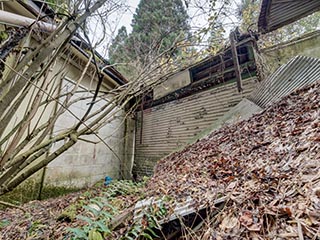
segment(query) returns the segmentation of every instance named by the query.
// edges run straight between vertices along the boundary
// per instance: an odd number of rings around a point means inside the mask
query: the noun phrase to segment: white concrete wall
[[[97,135],[93,134],[88,136],[80,137],[95,143],[87,142],[80,140],[72,147],[48,165],[46,172],[45,181],[46,184],[64,185],[81,187],[92,184],[103,179],[106,175],[115,178],[120,178],[120,165],[123,160],[124,142],[124,111],[118,108],[112,112],[117,112],[116,117],[105,123],[105,126],[98,130]],[[70,112],[65,112],[57,121],[54,130],[53,135],[59,134],[62,130],[68,128],[79,121],[76,117],[80,118],[84,115],[88,107],[87,103],[92,101],[90,99],[77,102],[68,109],[77,117],[73,116]],[[91,112],[93,113],[105,104],[106,100],[101,100],[95,104]],[[84,93],[74,94],[73,98],[91,95],[94,94]],[[72,83],[64,79],[63,86],[67,86],[72,87]],[[53,145],[52,152],[63,144],[62,143]],[[101,137],[105,141],[105,145],[97,136]],[[111,151],[106,144],[110,146],[116,154]]]
[[[68,185],[72,185],[80,187],[91,184],[102,179],[107,175],[116,178],[122,177],[120,173],[120,168],[121,162],[124,162],[124,119],[125,115],[123,110],[119,109],[114,109],[117,111],[116,118],[106,124],[98,131],[98,135],[114,150],[115,154],[99,139],[95,135],[83,137],[84,138],[97,143],[90,143],[79,140],[75,145],[49,164],[46,170],[45,183],[49,184]],[[48,78],[54,77],[58,74],[67,73],[66,77],[70,81],[64,80],[63,85],[72,87],[72,82],[77,81],[81,75],[87,60],[81,53],[69,46],[70,52],[64,51],[65,55],[61,54],[55,62],[54,67],[51,68]],[[81,101],[71,106],[69,110],[76,115],[76,117],[68,112],[65,112],[57,121],[54,128],[53,135],[59,134],[62,130],[73,126],[77,121],[77,117],[81,118],[85,112],[88,106],[90,99],[85,101]],[[15,125],[22,119],[29,107],[29,103],[34,99],[34,89],[31,89],[4,132],[3,136],[10,132]],[[52,115],[55,108],[55,101],[40,108],[31,123],[30,130],[36,124],[40,125],[47,122]],[[93,78],[92,74],[95,69],[92,63],[89,70],[80,85],[87,90],[95,90],[97,82],[97,77]],[[29,36],[21,47],[27,47],[31,48],[36,46],[40,43],[32,36]],[[114,88],[116,83],[106,76],[102,85],[102,91]],[[11,5],[11,1],[5,5],[5,10],[12,10],[12,12],[24,15],[29,12],[24,9],[18,9],[16,5],[14,8],[7,9],[7,5]],[[60,82],[59,76],[49,86],[47,90],[52,89],[58,89]],[[5,60],[9,66],[13,66],[16,59],[16,55],[12,54]],[[102,101],[94,105],[93,112],[106,103]],[[64,143],[55,143],[50,150],[52,152]],[[23,151],[31,147],[35,142],[34,140],[29,142]],[[7,67],[4,72],[4,77],[8,74],[9,68]],[[4,26],[0,22],[0,31],[4,30]],[[79,97],[81,94],[75,94],[73,98]],[[22,140],[27,136],[26,132],[21,138]],[[45,93],[42,100],[48,98]],[[36,84],[40,86],[43,80]],[[62,97],[59,102],[64,102]],[[83,95],[90,95],[88,92]],[[34,178],[40,175],[35,175]]]

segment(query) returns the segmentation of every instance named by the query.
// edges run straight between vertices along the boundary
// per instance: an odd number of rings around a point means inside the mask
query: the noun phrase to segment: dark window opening
[[[234,64],[232,58],[232,53],[230,49],[227,49],[226,51],[218,55],[212,57],[206,61],[190,69],[191,80],[194,84],[194,82],[209,80],[214,81],[218,84],[230,80],[234,77],[232,73],[233,72]],[[241,46],[237,47],[238,59],[240,66],[252,60],[250,56],[251,56],[249,46],[245,45],[246,46]]]

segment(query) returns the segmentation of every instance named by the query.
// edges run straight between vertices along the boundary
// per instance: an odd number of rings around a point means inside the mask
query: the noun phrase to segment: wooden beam
[[[240,67],[238,59],[238,57],[236,45],[235,33],[233,32],[231,32],[230,35],[230,40],[232,55],[232,57],[234,65],[234,69],[236,77],[238,92],[242,92],[243,91],[242,86],[242,81]]]

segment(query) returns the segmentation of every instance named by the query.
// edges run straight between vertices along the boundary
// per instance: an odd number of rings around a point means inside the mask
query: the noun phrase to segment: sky
[[[140,1],[141,0],[128,0],[128,4],[127,2],[129,8],[128,9],[123,15],[120,20],[121,24],[121,26],[125,26],[126,27],[128,32],[131,32],[132,28],[131,27],[131,23],[133,16],[134,12],[135,14],[135,9],[136,9]]]
[[[119,12],[115,12],[108,17],[109,26],[108,24],[107,35],[105,37],[103,44],[97,47],[98,51],[105,57],[107,57],[108,50],[110,46],[111,41],[116,35],[118,31],[122,26],[126,27],[128,34],[132,31],[131,23],[132,19],[140,0],[123,0],[127,7]],[[190,23],[191,27],[191,31],[193,31],[206,26],[207,22],[208,15],[205,14],[208,9],[208,0],[189,0],[189,2],[187,10],[189,15],[192,19]],[[223,21],[227,30],[226,35],[228,34],[229,30],[235,26],[234,22],[236,18],[232,17],[234,10],[237,6],[237,2],[240,0],[230,0],[232,4],[229,8],[230,13],[226,14]],[[103,30],[101,26],[101,22],[97,24],[95,21],[90,23],[91,35],[93,39],[100,35]],[[219,6],[217,3],[217,9]]]
[[[207,5],[209,1],[205,0],[191,0],[189,5],[188,12],[189,16],[191,16],[193,20],[191,21],[190,25],[193,26],[197,25],[197,27],[199,27],[205,25],[207,21],[206,20],[206,16],[203,15],[199,6],[203,5]],[[118,29],[122,26],[126,26],[127,32],[131,32],[132,28],[131,27],[131,22],[136,9],[140,1],[141,0],[127,0],[126,2],[128,6],[128,10],[124,13],[120,20],[120,23]],[[231,9],[237,7],[239,0],[232,0],[231,3]],[[232,19],[231,13],[230,15],[230,19],[225,21],[227,21],[229,25],[235,19]],[[194,5],[198,5],[197,7]]]

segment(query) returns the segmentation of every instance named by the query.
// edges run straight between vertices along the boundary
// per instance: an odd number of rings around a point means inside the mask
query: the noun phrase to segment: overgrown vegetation
[[[84,5],[74,3],[72,11],[66,7],[65,1],[49,1],[49,5],[56,10],[59,17],[56,22],[58,27],[52,34],[42,33],[31,39],[35,32],[25,27],[22,35],[17,27],[11,32],[0,32],[0,43],[7,41],[8,45],[0,45],[1,54],[0,74],[7,70],[5,77],[0,79],[0,195],[5,194],[0,199],[15,204],[20,204],[37,198],[39,194],[39,183],[30,181],[16,188],[21,183],[65,152],[84,136],[96,134],[100,141],[109,147],[96,132],[113,119],[118,109],[127,107],[127,103],[148,91],[166,79],[174,72],[185,68],[193,61],[218,51],[223,45],[226,34],[224,23],[219,17],[228,14],[224,7],[230,5],[230,1],[210,1],[208,11],[208,26],[197,31],[190,32],[190,18],[186,9],[191,1],[141,1],[132,22],[133,31],[129,34],[123,26],[113,40],[110,50],[110,60],[126,73],[132,81],[109,92],[100,94],[100,87],[104,78],[103,70],[110,68],[109,64],[95,56],[94,47],[87,38],[89,47],[83,51],[87,54],[86,62],[82,62],[84,67],[68,92],[58,91],[67,75],[66,65],[71,58],[67,47],[73,35],[81,26],[84,37],[88,33],[85,24],[89,16],[103,5],[103,1],[84,1]],[[152,239],[159,236],[160,227],[157,221],[168,213],[168,208],[163,205],[157,206],[150,206],[140,222],[133,222],[132,216],[119,220],[119,215],[126,213],[126,217],[132,213],[134,204],[145,197],[144,183],[135,183],[131,181],[115,181],[106,187],[98,186],[99,190],[94,193],[85,190],[75,203],[71,202],[57,217],[58,221],[79,224],[70,228],[67,237],[75,239],[88,239],[93,240],[107,238],[137,239],[141,238]],[[319,12],[310,17],[270,35],[263,45],[272,44],[315,29],[319,24]],[[242,0],[239,16],[242,31],[257,30],[251,25],[257,22],[259,1]],[[85,114],[76,117],[76,123],[66,126],[61,132],[53,134],[53,129],[58,119],[66,112],[73,114],[70,110],[71,105],[84,100],[88,102]],[[29,225],[25,230],[27,238],[42,237],[48,225],[28,214],[27,219],[22,226]],[[73,188],[46,186],[42,192],[42,199],[54,197],[78,190]],[[91,96],[75,95],[83,90],[78,87],[86,74],[97,80],[96,89],[86,91]],[[118,1],[110,1],[110,6],[97,14],[102,20],[120,6]],[[6,58],[15,54],[20,57],[13,67],[5,62]],[[56,66],[58,57],[67,52],[63,66]],[[11,220],[4,219],[0,223],[0,229],[10,226]],[[104,103],[93,112],[92,107],[98,101]],[[53,104],[55,111],[46,112]],[[54,76],[50,75],[54,68],[58,68]],[[194,172],[194,166],[181,170],[186,171],[190,169]],[[201,167],[200,173],[209,168]],[[30,40],[33,45],[25,45]],[[27,98],[27,106],[22,105]],[[177,176],[175,168],[172,175]],[[55,144],[60,148],[51,148]],[[56,224],[56,219],[49,224]],[[203,45],[204,39],[209,43]],[[167,167],[163,173],[168,174]],[[201,50],[196,52],[195,46]],[[184,59],[191,60],[184,63]],[[221,165],[225,165],[224,158]],[[118,223],[126,225],[120,227]]]
[[[8,43],[10,48],[0,45],[1,51],[6,50],[3,59],[10,55],[17,58],[12,66],[4,61],[0,63],[0,75],[6,73],[0,80],[0,195],[12,190],[32,175],[43,168],[88,135],[95,135],[100,142],[110,149],[106,141],[97,132],[116,117],[116,113],[127,107],[129,102],[147,92],[151,92],[154,87],[167,79],[174,72],[184,69],[201,58],[217,52],[225,41],[227,28],[224,23],[231,11],[231,1],[214,0],[210,1],[199,0],[141,1],[132,21],[133,32],[128,33],[125,28],[120,28],[118,36],[114,38],[109,51],[112,63],[119,64],[124,72],[130,72],[130,82],[123,86],[107,86],[116,88],[106,94],[100,92],[105,75],[103,71],[111,66],[105,61],[99,60],[93,48],[104,42],[108,25],[114,25],[108,17],[112,14],[126,7],[122,0],[104,1],[47,1],[56,10],[58,18],[52,20],[58,27],[50,33],[37,29],[41,34],[37,35],[28,25],[22,35],[17,28],[10,34]],[[73,57],[72,52],[68,52],[70,40],[76,32],[86,39],[87,59],[81,62],[81,70],[72,83],[65,88],[65,79],[69,76],[66,66]],[[252,21],[256,22],[259,1],[243,1],[239,17],[242,22],[242,29],[248,29]],[[85,24],[93,14],[102,24],[102,37],[95,41],[89,40],[100,35],[89,36],[88,25]],[[190,23],[194,17],[187,13],[190,8],[196,9],[199,16],[203,14],[207,25],[194,30]],[[69,123],[59,132],[53,133],[53,128],[64,113],[71,114],[75,123]],[[315,14],[308,23],[302,20],[298,28],[286,33],[292,35],[300,29],[310,29],[320,22]],[[81,82],[86,75],[95,80],[96,86],[82,95]],[[79,116],[69,109],[78,103],[86,106],[85,112]],[[96,102],[103,103],[96,109],[92,107]],[[132,106],[128,114],[137,107],[138,103]],[[118,155],[111,149],[117,160],[121,161]],[[5,34],[1,34],[1,38],[6,38]],[[69,90],[63,92],[60,87]],[[60,148],[53,148],[54,144]],[[64,13],[59,12],[62,8]]]
[[[98,240],[112,237],[112,231],[118,226],[120,219],[115,220],[118,215],[127,208],[130,208],[130,203],[126,197],[130,196],[135,199],[131,204],[135,204],[137,200],[144,198],[144,188],[147,178],[142,182],[137,183],[129,180],[114,181],[104,189],[97,196],[90,198],[88,202],[81,201],[71,206],[63,212],[59,219],[65,219],[69,217],[71,222],[75,218],[84,222],[84,225],[80,227],[67,229],[71,235],[71,239],[78,240]],[[151,216],[148,219],[149,224],[143,228],[143,226],[134,224],[123,238],[124,239],[136,239],[132,237],[142,236],[152,238],[150,234],[154,233],[152,229],[155,225],[154,220]],[[77,215],[74,213],[78,212],[80,207],[82,208],[82,213]],[[89,192],[85,192],[82,196],[88,196]]]
[[[22,206],[24,210],[14,208],[3,211],[0,210],[0,235],[8,239],[20,239],[22,235],[26,238],[45,239],[88,239],[92,240],[101,239],[118,239],[122,236],[128,235],[127,239],[131,239],[130,237],[136,235],[139,224],[133,223],[132,216],[133,208],[138,201],[145,198],[145,185],[148,179],[146,178],[141,182],[135,182],[127,180],[113,180],[109,185],[104,186],[102,181],[90,188],[84,189],[77,193],[72,193],[58,198],[41,201],[33,201]],[[142,226],[139,235],[151,235],[155,224],[150,216],[148,226]],[[53,229],[61,229],[58,231],[50,231]]]
[[[0,196],[11,191],[32,175],[45,167],[52,161],[65,152],[77,142],[79,137],[93,134],[107,123],[117,112],[116,108],[126,104],[127,91],[113,98],[111,97],[106,101],[107,96],[100,98],[99,93],[103,77],[98,66],[91,66],[93,52],[87,56],[87,62],[82,62],[85,66],[82,73],[80,70],[77,77],[72,84],[70,91],[63,89],[67,84],[65,79],[68,74],[66,68],[67,63],[72,53],[66,53],[70,47],[64,48],[69,44],[72,37],[89,17],[102,6],[105,12],[110,13],[119,7],[117,0],[109,4],[105,1],[89,1],[76,3],[63,18],[52,19],[56,27],[52,29],[52,34],[45,31],[40,27],[36,30],[42,33],[38,37],[34,37],[34,30],[30,27],[16,28],[5,43],[0,46],[1,58],[0,71],[5,73],[0,79]],[[95,90],[89,89],[85,98],[76,94],[80,87],[80,83],[88,72],[90,67],[95,70],[92,79],[96,79]],[[69,108],[73,105],[82,101],[90,101],[95,102],[96,98],[106,103],[97,111],[92,111],[93,104],[88,104],[85,110],[81,115],[72,113]],[[53,132],[53,129],[66,111],[76,118],[78,123],[70,121],[69,125],[57,132]],[[15,60],[10,64],[5,61],[8,55]],[[57,144],[62,143],[58,148],[54,148],[52,144]],[[59,57],[64,54],[67,59],[63,60]],[[54,73],[50,75],[51,69],[55,69]],[[101,137],[100,140],[107,145]],[[88,119],[90,123],[84,123]]]
[[[128,34],[126,29],[123,25],[119,30],[117,35],[113,40],[109,50],[109,57],[112,64],[119,64],[118,68],[128,77],[137,76],[143,67],[152,63],[158,55],[164,53],[168,54],[167,59],[174,58],[181,53],[180,49],[176,47],[178,42],[185,41],[188,36],[190,27],[188,23],[189,17],[185,8],[182,0],[163,0],[155,1],[141,0],[136,10],[131,23],[132,28],[132,32]],[[121,63],[129,63],[133,63],[122,66]]]
[[[16,205],[20,205],[39,198],[39,193],[40,185],[39,181],[33,180],[32,179],[26,181],[18,187],[2,196],[0,196],[0,201],[11,203]],[[62,196],[70,193],[79,191],[80,189],[79,188],[71,187],[66,187],[50,185],[45,185],[42,190],[41,195],[41,199],[43,200],[56,197]],[[0,209],[2,209],[6,207],[0,205]]]

